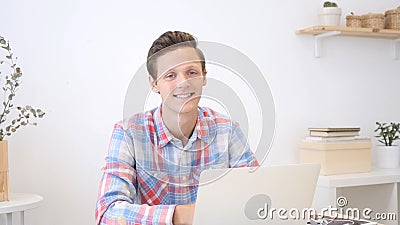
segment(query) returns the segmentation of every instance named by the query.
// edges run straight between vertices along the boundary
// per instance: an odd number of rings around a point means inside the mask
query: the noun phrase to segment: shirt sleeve
[[[233,125],[231,137],[229,141],[229,158],[230,166],[231,168],[238,167],[252,167],[259,166],[259,164],[254,154],[251,150],[246,138],[240,128],[238,123],[233,123]]]
[[[122,123],[115,124],[110,143],[108,155],[106,158],[106,166],[102,169],[103,173],[100,184],[96,206],[95,216],[97,225],[104,224],[125,224],[129,225],[136,224],[151,224],[172,225],[172,221],[175,205],[158,205],[150,206],[146,204],[138,204],[139,200],[137,196],[137,188],[138,186],[136,177],[135,162],[132,139],[123,128]]]

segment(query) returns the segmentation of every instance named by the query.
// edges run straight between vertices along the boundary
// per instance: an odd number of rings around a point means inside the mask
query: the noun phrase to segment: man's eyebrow
[[[199,61],[195,60],[197,61],[189,62],[172,67],[167,70],[159,75],[157,79],[153,82],[155,82],[160,79],[166,75],[171,72],[176,72],[173,70],[175,70],[177,66],[184,66],[184,69],[191,69],[202,70],[201,67],[201,63],[199,66]],[[186,64],[188,65],[185,65]]]
[[[173,72],[173,68],[170,69],[164,72],[160,75],[160,77],[163,76],[167,75],[168,73]]]
[[[192,62],[188,63],[186,66],[185,64],[185,68],[194,68],[199,69],[197,68],[201,67],[201,63],[200,65],[199,62]]]
[[[187,63],[187,65],[183,64],[172,67],[167,70],[160,75],[164,75],[170,72],[172,72],[177,68],[175,67],[181,66],[185,68],[183,69],[198,69],[202,66],[197,64],[199,63],[197,62],[191,62]]]

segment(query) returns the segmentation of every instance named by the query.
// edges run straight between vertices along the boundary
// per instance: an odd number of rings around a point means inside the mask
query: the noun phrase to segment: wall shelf
[[[315,57],[321,57],[321,40],[328,37],[335,36],[344,36],[361,37],[372,38],[389,39],[393,40],[395,51],[395,58],[397,61],[400,57],[400,30],[381,29],[365,28],[356,28],[337,26],[315,26],[307,28],[298,30],[297,29],[296,34],[301,35],[307,34],[308,35],[314,35],[315,41]]]

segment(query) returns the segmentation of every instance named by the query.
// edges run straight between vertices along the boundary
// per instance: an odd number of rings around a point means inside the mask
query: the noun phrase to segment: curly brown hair
[[[200,58],[201,65],[204,72],[206,71],[205,66],[205,58],[203,53],[197,46],[197,42],[196,38],[192,35],[188,33],[180,31],[168,31],[164,33],[154,41],[148,52],[147,61],[146,66],[149,73],[155,81],[157,78],[157,71],[155,66],[156,60],[159,56],[180,47],[191,47],[195,49],[198,54]],[[168,51],[159,52],[162,50],[168,48]]]

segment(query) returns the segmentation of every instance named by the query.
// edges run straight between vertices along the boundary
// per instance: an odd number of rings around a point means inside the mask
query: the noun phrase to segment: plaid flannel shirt
[[[192,135],[185,146],[169,132],[162,120],[161,106],[152,110],[134,115],[125,123],[121,121],[114,126],[108,153],[100,185],[96,207],[96,224],[172,224],[173,213],[176,205],[195,203],[196,199],[200,174],[204,170],[215,168],[224,168],[250,166],[258,166],[258,163],[237,123],[236,123],[208,108],[198,107],[198,120]]]

